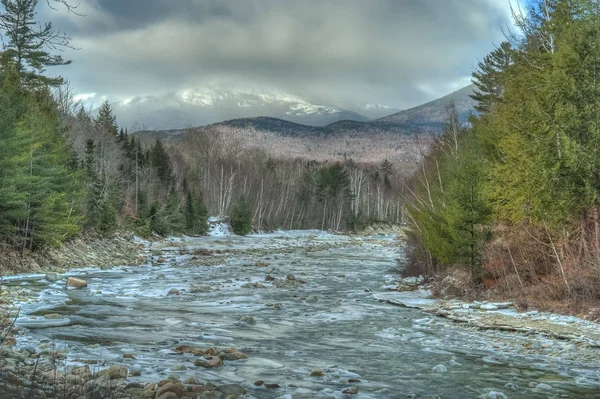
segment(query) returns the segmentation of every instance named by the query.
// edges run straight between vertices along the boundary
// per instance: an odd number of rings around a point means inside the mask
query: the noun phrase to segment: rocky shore
[[[108,268],[120,265],[140,265],[143,259],[139,257],[144,245],[137,241],[132,234],[118,233],[110,237],[92,236],[83,236],[65,243],[59,248],[50,248],[23,254],[20,250],[8,248],[0,249],[0,276],[29,273],[63,272],[73,268],[93,267]]]
[[[73,367],[60,367],[60,360],[66,358],[63,352],[52,350],[48,341],[48,348],[40,351],[33,348],[25,348],[14,350],[4,347],[0,349],[0,391],[2,399],[30,399],[34,398],[79,399],[173,399],[188,398],[211,399],[233,399],[245,394],[246,390],[238,384],[224,384],[218,386],[210,382],[205,383],[192,376],[182,382],[176,374],[169,375],[168,379],[146,384],[131,382],[127,382],[127,377],[139,375],[139,371],[131,370],[125,365],[114,365],[104,368],[96,363],[89,365]],[[220,350],[216,348],[203,349],[188,347],[176,347],[173,351],[181,355],[188,354],[196,357],[194,366],[205,368],[222,368],[225,361],[229,362],[248,358],[234,348]],[[184,364],[171,367],[174,372],[188,369]],[[129,354],[130,359],[135,355]]]

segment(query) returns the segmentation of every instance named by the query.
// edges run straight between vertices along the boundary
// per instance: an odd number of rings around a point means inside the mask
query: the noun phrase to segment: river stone
[[[50,282],[54,282],[58,281],[62,278],[60,274],[55,272],[50,272],[45,275],[46,280]]]
[[[504,393],[495,391],[490,391],[489,393],[481,395],[480,398],[483,399],[508,399],[508,398]]]
[[[88,286],[88,284],[85,280],[71,277],[70,276],[67,280],[66,286],[79,289],[84,288]]]
[[[437,373],[446,373],[447,371],[447,367],[441,364],[432,368],[432,372]]]
[[[201,384],[200,380],[196,377],[194,376],[189,376],[191,377],[187,377],[184,382],[187,384],[192,385],[201,385]]]
[[[548,384],[544,383],[540,383],[535,387],[539,390],[552,390],[552,387]]]
[[[181,397],[176,394],[172,392],[167,392],[159,396],[156,396],[156,399],[178,399]]]
[[[154,399],[156,395],[156,394],[154,391],[150,390],[146,390],[142,393],[141,398],[142,399]]]
[[[128,388],[130,389],[126,389],[126,393],[131,397],[139,398],[143,395],[144,391],[143,389],[139,388]]]
[[[235,397],[240,396],[246,394],[246,390],[241,386],[237,384],[226,384],[218,387],[217,390],[227,397],[228,396],[233,396]]]
[[[194,365],[196,366],[200,366],[206,368],[219,368],[224,366],[223,360],[216,356],[211,359],[207,361],[201,360],[199,359],[195,361]]]
[[[156,395],[157,398],[159,398],[166,393],[172,393],[176,395],[176,397],[182,397],[186,392],[186,390],[182,387],[181,386],[174,383],[168,383],[157,390]]]
[[[241,316],[238,320],[239,322],[248,324],[253,325],[257,324],[256,323],[255,319],[251,316],[249,316],[243,315],[245,316]]]
[[[181,364],[178,364],[173,366],[169,369],[172,371],[183,371],[187,370],[187,367],[185,365]]]
[[[167,294],[167,296],[178,295],[180,295],[180,291],[178,289],[172,288],[172,290],[171,288]]]
[[[358,394],[358,388],[354,387],[350,387],[350,388],[345,389],[341,392],[344,394],[351,394],[353,395]]]
[[[314,303],[318,302],[318,298],[316,296],[310,295],[312,296],[307,297],[305,301],[308,303]]]
[[[324,372],[322,370],[318,369],[314,369],[310,371],[310,376],[315,377],[322,377],[324,376]]]
[[[128,372],[128,370],[126,366],[120,365],[115,365],[111,366],[107,369],[102,370],[97,374],[101,377],[106,376],[112,380],[115,379],[123,379],[127,378]]]
[[[199,398],[200,399],[221,399],[223,398],[223,394],[221,392],[217,391],[208,391],[210,392],[205,392],[200,395]]]

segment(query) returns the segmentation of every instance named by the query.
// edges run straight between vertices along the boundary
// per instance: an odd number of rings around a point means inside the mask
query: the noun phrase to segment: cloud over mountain
[[[152,95],[211,85],[248,83],[256,87],[269,86],[342,108],[349,102],[377,103],[404,109],[463,87],[473,65],[502,40],[501,28],[508,23],[508,3],[500,0],[368,0],[297,1],[293,0],[90,0],[81,3],[82,18],[62,11],[44,15],[73,36],[73,45],[81,50],[65,53],[74,60],[67,73],[79,92],[106,95],[112,101],[139,95]]]

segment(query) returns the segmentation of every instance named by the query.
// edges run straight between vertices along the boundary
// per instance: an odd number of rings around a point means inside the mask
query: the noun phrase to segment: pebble
[[[448,371],[445,365],[440,364],[432,368],[432,372],[437,373],[445,373]]]
[[[483,399],[508,399],[508,398],[504,393],[495,391],[490,391],[489,393],[481,395],[480,398]]]
[[[519,386],[513,383],[507,383],[506,385],[505,383],[505,388],[510,389],[515,391],[519,390]]]
[[[247,316],[245,315],[238,318],[238,320],[239,322],[251,325],[255,325],[256,324],[256,320],[251,316]]]

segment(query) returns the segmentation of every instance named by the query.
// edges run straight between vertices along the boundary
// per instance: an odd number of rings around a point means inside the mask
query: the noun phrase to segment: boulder
[[[305,302],[310,303],[314,303],[318,302],[318,298],[316,296],[310,295],[312,296],[307,297],[305,301]]]
[[[246,390],[241,386],[237,384],[226,384],[218,387],[217,390],[227,397],[232,396],[236,397],[239,396],[246,394]]]
[[[172,290],[171,288],[167,294],[167,296],[178,295],[180,295],[180,291],[177,289],[173,288]]]
[[[156,393],[156,397],[159,398],[166,393],[172,393],[176,395],[176,397],[181,397],[187,392],[186,389],[175,383],[167,383],[167,384],[158,389]]]
[[[46,280],[50,282],[54,282],[58,281],[62,278],[60,274],[55,272],[50,272],[45,275]]]
[[[127,378],[128,374],[128,370],[126,366],[120,365],[113,365],[106,369],[102,370],[97,375],[101,377],[105,376],[109,378],[110,380],[117,379],[123,379]]]
[[[200,399],[223,399],[224,397],[222,393],[218,391],[208,391],[210,392],[205,392],[200,395],[199,398]]]
[[[66,286],[79,289],[86,288],[88,285],[87,281],[81,279],[70,277],[67,280]]]
[[[224,366],[224,362],[223,361],[220,357],[216,356],[211,358],[211,359],[207,361],[198,359],[194,362],[195,366],[198,366],[206,368],[219,368]]]

